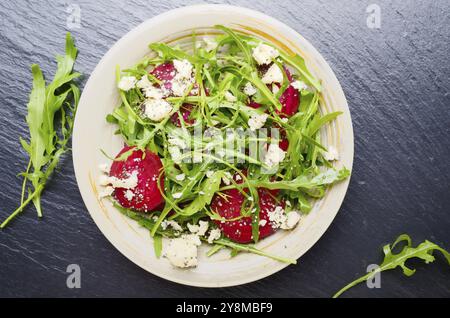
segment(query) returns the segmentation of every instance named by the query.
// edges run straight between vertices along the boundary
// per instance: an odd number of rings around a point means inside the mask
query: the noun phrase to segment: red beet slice
[[[255,109],[257,109],[261,107],[262,105],[258,103],[253,101],[254,100],[250,100],[249,104],[247,105]]]
[[[185,103],[180,107],[180,111],[182,115],[182,118],[184,122],[187,126],[191,125],[195,123],[195,120],[189,118],[194,106],[193,104],[189,104]],[[180,127],[181,127],[181,123],[179,114],[178,113],[174,113],[171,117],[171,121],[175,126]]]
[[[160,158],[155,154],[147,150],[145,152],[145,157],[143,158],[144,153],[137,149],[131,153],[125,161],[114,161],[111,166],[110,175],[120,179],[124,179],[130,176],[133,172],[137,173],[138,184],[134,189],[115,188],[114,196],[121,206],[142,212],[146,212],[154,210],[158,208],[163,204],[164,200],[158,188],[157,181],[163,167]],[[135,147],[125,146],[117,156],[116,158]],[[160,176],[160,188],[164,189],[164,175]],[[133,194],[130,201],[126,194],[128,189]]]
[[[280,103],[282,104],[282,108],[281,111],[277,111],[280,115],[282,117],[289,117],[297,113],[300,101],[299,97],[299,93],[297,89],[296,89],[290,85],[287,88],[280,97]],[[288,69],[284,68],[287,77],[290,83],[293,79]]]
[[[163,82],[164,87],[169,90],[171,90],[172,86],[171,82],[174,78],[176,74],[176,70],[172,62],[166,62],[155,67],[150,73],[154,76],[159,80]]]
[[[282,117],[289,117],[297,113],[300,101],[299,94],[298,90],[293,87],[290,84],[280,97],[279,101],[281,102],[282,107],[281,111],[275,111]],[[261,104],[257,103],[252,100],[251,99],[248,105],[253,108],[257,108],[261,107]],[[287,77],[290,82],[294,81],[293,80],[292,76],[287,68],[284,68]],[[281,85],[275,84],[279,87]],[[268,85],[268,86],[270,90],[270,86]]]
[[[227,198],[217,195],[215,195],[212,201],[211,205],[211,209],[226,219],[232,219],[240,216],[241,207],[244,202],[244,196],[236,189],[231,189],[223,191]],[[225,236],[234,241],[240,243],[250,243],[252,240],[252,221],[251,217],[245,217],[235,221],[215,221]],[[272,191],[262,188],[258,188],[260,212],[260,220],[266,220],[265,224],[259,226],[259,237],[263,238],[272,234],[276,231],[269,222],[268,212],[274,210],[277,204],[276,199],[272,196],[277,194],[277,190]]]

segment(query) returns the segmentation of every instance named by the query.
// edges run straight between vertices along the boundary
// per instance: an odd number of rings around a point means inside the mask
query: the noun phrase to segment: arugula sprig
[[[412,247],[412,242],[410,237],[406,234],[402,234],[397,238],[393,244],[388,244],[383,247],[384,259],[380,266],[373,271],[361,277],[350,283],[337,292],[332,298],[336,298],[349,289],[360,283],[361,283],[371,278],[376,274],[384,271],[394,269],[398,267],[402,267],[403,273],[407,276],[411,276],[415,273],[415,269],[412,269],[406,265],[406,261],[413,258],[418,258],[424,260],[427,265],[436,259],[432,252],[437,251],[442,253],[450,266],[450,253],[438,245],[427,240],[415,247]],[[405,244],[399,253],[394,253],[393,250],[401,243]]]
[[[73,71],[74,63],[78,52],[70,33],[66,33],[65,56],[56,55],[57,69],[52,82],[46,86],[45,80],[39,65],[33,64],[31,68],[33,79],[33,85],[28,104],[28,113],[26,117],[30,135],[29,142],[20,137],[20,143],[29,156],[29,160],[26,171],[20,174],[23,178],[20,206],[1,224],[0,228],[6,227],[12,219],[22,212],[29,203],[33,201],[38,217],[42,217],[41,198],[42,193],[48,180],[60,161],[61,156],[69,150],[68,143],[72,133],[74,119],[80,95],[80,89],[72,82],[82,74]]]

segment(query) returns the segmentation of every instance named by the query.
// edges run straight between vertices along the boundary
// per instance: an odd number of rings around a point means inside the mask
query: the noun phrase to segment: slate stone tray
[[[92,221],[83,203],[76,184],[71,157],[67,156],[49,184],[42,201],[45,217],[38,221],[33,208],[29,209],[8,228],[0,233],[0,296],[8,297],[41,296],[142,296],[181,297],[185,296],[226,297],[328,297],[345,284],[363,273],[368,264],[381,261],[381,246],[406,231],[418,242],[426,238],[450,249],[450,135],[449,58],[450,18],[449,1],[376,1],[382,12],[380,29],[369,28],[367,22],[369,1],[284,1],[258,1],[242,0],[224,2],[254,8],[281,20],[305,36],[327,59],[342,84],[351,110],[355,135],[355,159],[350,187],[343,205],[335,221],[320,241],[297,264],[258,282],[233,288],[219,289],[192,288],[165,281],[142,270],[122,256],[103,236]],[[18,204],[21,181],[15,175],[25,167],[25,153],[20,149],[18,137],[28,135],[24,117],[31,84],[30,64],[38,62],[48,75],[55,69],[54,54],[62,51],[65,32],[73,26],[72,9],[81,8],[80,28],[71,29],[80,51],[76,69],[86,75],[83,84],[102,56],[114,42],[139,23],[169,9],[198,2],[185,0],[169,1],[120,0],[80,1],[13,1],[0,3],[0,133],[1,219],[5,218]],[[369,289],[364,284],[349,291],[345,296],[360,297],[450,297],[450,272],[442,257],[430,265],[414,262],[418,270],[413,277],[407,278],[398,271],[382,274],[381,289]],[[66,269],[69,264],[78,264],[81,268],[81,289],[66,288]]]

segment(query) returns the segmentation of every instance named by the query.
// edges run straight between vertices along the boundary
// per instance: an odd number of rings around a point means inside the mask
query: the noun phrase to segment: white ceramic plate
[[[149,53],[148,43],[160,41],[175,41],[184,35],[190,34],[194,29],[199,33],[208,31],[210,27],[220,24],[264,38],[278,46],[282,46],[300,54],[304,57],[311,72],[323,82],[322,112],[327,112],[340,110],[344,113],[323,133],[326,138],[326,144],[334,144],[339,151],[340,159],[335,165],[352,169],[353,153],[353,134],[349,110],[342,88],[328,64],[311,44],[291,28],[264,14],[244,8],[225,5],[197,5],[172,10],[146,21],[122,37],[103,57],[91,75],[83,91],[75,121],[73,140],[73,158],[77,182],[84,201],[94,221],[105,236],[123,255],[145,270],[168,280],[188,285],[206,287],[220,287],[238,285],[254,281],[270,275],[282,269],[288,265],[264,257],[243,253],[231,259],[226,251],[220,252],[209,259],[204,254],[206,248],[199,250],[199,264],[197,268],[185,270],[172,267],[165,258],[157,259],[154,255],[149,232],[115,210],[108,201],[100,202],[97,197],[99,172],[98,165],[107,161],[100,151],[101,148],[110,154],[116,154],[122,148],[123,142],[120,137],[113,134],[116,127],[105,122],[105,116],[113,110],[119,99],[115,82],[115,68],[117,64],[124,68],[132,66],[145,55]],[[298,259],[315,244],[331,223],[338,211],[345,195],[349,183],[348,179],[331,188],[323,199],[316,203],[312,211],[294,231],[281,231],[259,243],[258,247],[270,253],[292,259]]]

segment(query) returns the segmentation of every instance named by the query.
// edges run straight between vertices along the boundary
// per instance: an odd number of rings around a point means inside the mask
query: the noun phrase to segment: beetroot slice
[[[290,84],[280,97],[279,101],[282,105],[281,111],[277,111],[281,117],[289,117],[297,113],[300,101],[299,94],[298,90],[293,87]],[[290,83],[292,83],[293,79],[288,69],[284,68],[287,77]]]
[[[176,74],[176,70],[172,62],[166,62],[155,67],[150,73],[163,83],[164,87],[168,90],[171,90],[172,86],[171,82],[174,78]]]
[[[158,188],[157,181],[163,167],[160,158],[155,154],[147,150],[145,152],[145,157],[143,158],[144,153],[136,148],[126,160],[122,161],[114,161],[111,167],[110,175],[120,179],[124,179],[130,176],[133,172],[137,173],[138,184],[134,189],[115,188],[114,196],[121,206],[142,212],[146,212],[154,210],[158,208],[163,204],[164,200]],[[117,156],[116,159],[122,154],[135,147],[125,146]],[[160,188],[164,189],[164,175],[160,176]],[[126,194],[128,190],[133,194],[130,201]]]
[[[222,192],[226,195],[226,199],[220,195],[215,195],[212,201],[211,206],[212,210],[219,214],[221,216],[226,219],[232,219],[240,216],[241,207],[244,202],[244,196],[236,189],[229,189]],[[250,243],[252,240],[252,221],[251,217],[245,217],[235,221],[216,221],[216,223],[222,231],[225,236],[234,241],[240,243]],[[277,204],[277,203],[273,196],[277,194],[277,190],[272,191],[262,188],[258,188],[260,212],[260,220],[266,220],[265,224],[259,226],[259,237],[263,238],[272,234],[276,231],[269,222],[268,212],[274,210]]]
[[[184,122],[187,126],[191,125],[195,123],[195,120],[189,118],[193,109],[195,106],[192,104],[185,103],[180,107],[180,111],[182,115],[182,118]],[[171,117],[171,121],[175,126],[180,127],[181,127],[181,123],[179,114],[178,113],[174,113]]]

